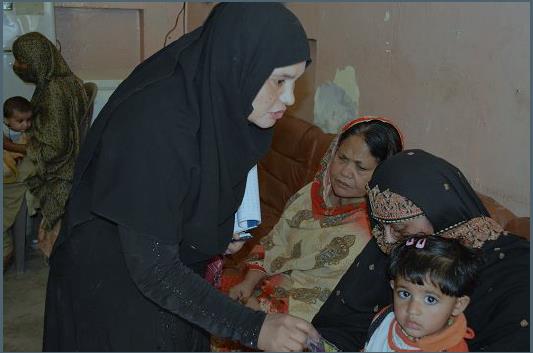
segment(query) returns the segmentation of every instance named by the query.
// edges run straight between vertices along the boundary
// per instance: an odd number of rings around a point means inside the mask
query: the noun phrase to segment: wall
[[[61,47],[62,54],[74,73],[84,80],[96,83],[98,88],[93,111],[93,121],[113,92],[125,77],[132,71],[134,67],[164,46],[166,37],[167,44],[179,38],[184,32],[184,14],[177,18],[178,14],[182,8],[183,3],[176,2],[55,2],[56,37]]]
[[[136,65],[163,47],[166,33],[174,27],[177,15],[183,4],[178,2],[55,2],[56,26],[56,36],[61,45],[63,55],[75,73],[84,78],[89,78],[95,80],[115,80],[125,78]],[[176,27],[166,39],[170,42],[180,37],[183,33],[182,25],[184,16],[182,15]]]
[[[530,24],[528,3],[421,3],[293,3],[287,4],[301,20],[310,38],[316,41],[316,57],[311,68],[314,78],[302,92],[312,92],[335,79],[337,71],[349,67],[355,68],[356,107],[359,114],[383,114],[396,120],[406,135],[407,148],[423,148],[448,160],[459,167],[477,190],[495,198],[518,215],[525,216],[530,214]],[[188,28],[194,28],[203,21],[212,4],[190,3],[188,7]],[[297,99],[313,104],[309,94]],[[302,118],[310,120],[309,113],[305,113]]]

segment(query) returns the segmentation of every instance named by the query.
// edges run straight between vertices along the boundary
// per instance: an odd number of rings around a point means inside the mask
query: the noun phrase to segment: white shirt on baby
[[[3,130],[3,132],[4,136],[8,138],[11,141],[18,144],[23,134],[23,132],[20,132],[13,130],[6,125],[4,121]]]

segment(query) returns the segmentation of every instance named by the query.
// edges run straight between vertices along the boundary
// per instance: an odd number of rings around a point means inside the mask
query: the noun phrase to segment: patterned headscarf
[[[503,229],[490,215],[460,170],[448,162],[425,151],[417,149],[415,150],[406,150],[390,158],[377,167],[368,186],[368,191],[371,217],[376,221],[382,223],[396,223],[409,221],[425,215],[433,227],[434,234],[447,238],[457,239],[467,246],[478,248],[482,246],[485,241],[495,239],[502,233]],[[375,225],[372,232],[382,250],[387,253],[397,244],[385,243],[383,231],[380,226]]]
[[[63,58],[52,42],[51,42],[44,36],[37,32],[30,32],[18,38],[13,45],[13,54],[18,62],[28,65],[28,69],[24,71],[18,71],[14,69],[17,74],[22,74],[25,81],[37,84],[42,84],[46,81],[52,80],[53,78],[69,76],[73,74]]]
[[[36,174],[26,180],[30,190],[39,200],[43,217],[43,228],[48,231],[58,222],[64,212],[64,208],[70,189],[75,161],[79,150],[79,121],[87,109],[88,99],[81,80],[73,74],[56,48],[45,36],[36,32],[30,32],[19,37],[13,44],[13,53],[16,61],[28,67],[21,69],[14,68],[15,73],[24,81],[33,83],[37,86],[31,100],[33,108],[33,123],[29,133],[28,155],[30,159],[35,164]]]

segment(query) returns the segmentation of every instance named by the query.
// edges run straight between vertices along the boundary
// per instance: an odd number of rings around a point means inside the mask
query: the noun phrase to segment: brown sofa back
[[[277,222],[289,197],[312,180],[319,167],[320,160],[326,151],[334,135],[325,133],[318,127],[300,119],[285,115],[276,125],[273,137],[272,147],[268,154],[258,163],[259,186],[261,202],[262,224],[252,232],[255,239],[247,244],[246,249],[250,249],[260,238],[267,234]],[[512,233],[529,239],[530,228],[529,223],[529,217],[523,217],[519,218],[492,198],[478,193],[482,201],[493,218],[507,230]],[[248,253],[244,249],[241,253]]]
[[[320,160],[325,153],[335,135],[325,133],[319,128],[303,120],[286,116],[276,124],[271,150],[258,164],[259,185],[261,202],[262,224],[253,234],[260,237],[267,234],[277,222],[288,199],[303,186],[312,181],[319,167]]]

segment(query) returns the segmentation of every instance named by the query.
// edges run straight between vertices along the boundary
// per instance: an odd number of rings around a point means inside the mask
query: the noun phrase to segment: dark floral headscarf
[[[403,151],[388,159],[377,167],[368,186],[370,213],[373,219],[381,223],[395,223],[408,221],[420,216],[425,215],[433,227],[435,234],[447,238],[457,239],[465,245],[476,248],[481,247],[485,241],[496,239],[502,233],[503,229],[490,215],[460,170],[448,162],[425,151],[417,149]],[[382,250],[387,253],[396,245],[385,242],[381,228],[377,224],[373,229],[373,234]]]
[[[70,190],[75,160],[79,151],[79,121],[88,108],[88,99],[81,80],[74,75],[54,45],[43,34],[32,32],[21,36],[13,43],[13,54],[18,63],[28,65],[22,69],[14,69],[15,73],[24,81],[34,83],[36,88],[31,101],[33,108],[33,123],[29,133],[28,156],[35,165],[36,174],[26,180],[31,192],[39,201],[43,217],[43,228],[48,231],[52,229],[63,214],[66,201]]]

